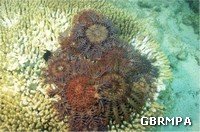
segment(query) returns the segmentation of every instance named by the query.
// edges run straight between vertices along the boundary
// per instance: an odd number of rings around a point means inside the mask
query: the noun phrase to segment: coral
[[[0,108],[1,112],[0,117],[0,130],[3,131],[30,131],[34,130],[41,131],[63,131],[67,130],[66,121],[63,120],[62,122],[57,122],[57,119],[56,112],[53,110],[51,101],[47,98],[48,97],[39,91],[29,91],[31,90],[22,91],[21,93],[17,93],[12,91],[5,88],[4,89],[0,89],[1,93],[0,100]]]
[[[141,125],[139,119],[143,116],[161,116],[163,108],[155,102],[160,90],[164,90],[165,86],[164,82],[171,79],[171,73],[167,59],[160,50],[151,34],[151,32],[143,28],[143,24],[136,18],[137,14],[129,14],[125,11],[118,8],[106,1],[90,1],[86,0],[81,2],[76,0],[70,0],[64,1],[60,0],[56,1],[22,0],[10,1],[3,0],[0,5],[1,9],[0,26],[0,43],[1,47],[0,54],[0,75],[0,99],[1,105],[0,118],[0,129],[4,131],[30,131],[34,130],[43,131],[60,131],[73,130],[124,130],[128,131],[137,130],[144,130],[147,128]],[[97,64],[98,59],[110,50],[116,38],[114,38],[116,29],[113,29],[112,23],[119,28],[118,37],[128,42],[130,47],[134,47],[138,54],[145,57],[148,61],[145,65],[151,63],[153,68],[155,65],[156,75],[150,73],[155,73],[153,69],[149,72],[148,76],[142,74],[134,84],[134,88],[144,75],[145,82],[153,82],[155,88],[150,88],[153,94],[148,95],[143,98],[143,94],[136,96],[147,101],[140,107],[139,112],[132,111],[130,114],[128,109],[121,108],[117,108],[117,111],[127,113],[130,117],[130,121],[120,119],[120,125],[115,123],[113,111],[104,113],[107,107],[107,101],[99,97],[98,104],[84,114],[75,112],[69,117],[69,106],[63,97],[63,89],[66,88],[59,85],[62,79],[54,80],[49,80],[47,85],[42,79],[45,76],[41,76],[44,68],[51,64],[49,62],[57,60],[60,56],[54,57],[50,56],[49,60],[43,58],[48,50],[54,54],[60,46],[64,51],[68,50],[70,54],[73,53],[73,57],[66,54],[64,60],[69,61],[73,68],[71,77],[64,73],[59,74],[72,78],[79,74],[83,75],[87,73],[87,76],[95,75],[94,80],[103,76],[105,72],[109,71],[109,67],[101,67],[94,73],[96,66],[91,68],[91,64]],[[87,27],[93,26],[93,22],[106,28],[108,32],[107,37],[111,36],[100,48],[95,44],[88,41],[88,38],[86,38],[89,44],[96,47],[91,50],[90,54],[76,51],[76,44],[73,37],[71,25],[74,28],[82,23]],[[91,7],[88,13],[83,14],[78,21],[79,15],[73,22],[72,16],[78,12]],[[86,14],[90,14],[92,9],[97,11],[91,14],[92,19],[88,19]],[[43,91],[47,88],[51,98],[49,98]],[[86,57],[97,60],[91,62]],[[83,47],[85,46],[82,40],[78,39],[76,42],[82,41]],[[84,60],[80,61],[82,54],[84,55]],[[125,68],[121,66],[120,68],[124,68],[123,72],[128,73]],[[133,107],[129,104],[126,108]],[[56,40],[60,34],[59,41]],[[113,114],[108,116],[104,114]],[[18,110],[19,114],[15,115]],[[1,91],[8,90],[9,92]],[[127,48],[125,51],[129,51]],[[101,17],[106,16],[107,18]]]

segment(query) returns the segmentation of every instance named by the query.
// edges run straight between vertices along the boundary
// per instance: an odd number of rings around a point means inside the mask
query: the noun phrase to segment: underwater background
[[[0,3],[0,92],[0,130],[5,131],[22,131],[26,130],[53,131],[63,131],[67,130],[67,117],[61,121],[56,120],[57,113],[52,107],[52,100],[46,93],[47,85],[43,83],[42,71],[47,65],[44,55],[49,51],[53,53],[60,47],[58,40],[59,33],[64,32],[71,24],[73,14],[84,9],[93,9],[99,11],[110,19],[118,26],[121,31],[120,38],[121,38],[131,43],[133,38],[139,34],[150,36],[151,40],[157,44],[159,48],[158,52],[162,51],[169,62],[171,72],[168,71],[165,73],[172,77],[162,79],[166,86],[159,93],[156,103],[152,105],[152,109],[147,112],[145,116],[152,116],[183,117],[181,118],[190,117],[192,122],[192,126],[185,126],[181,124],[178,126],[158,126],[152,128],[141,126],[140,121],[136,121],[131,125],[121,129],[127,131],[133,130],[137,131],[142,130],[175,131],[200,131],[199,107],[200,81],[199,77],[200,73],[199,20],[199,0],[172,0],[168,1],[162,0],[106,0],[102,1],[98,0],[60,0],[56,1],[46,0],[1,0]],[[168,62],[161,62],[160,66],[164,73],[167,68],[162,64],[168,64]],[[116,126],[110,130],[119,130]],[[156,46],[149,47],[157,50]]]

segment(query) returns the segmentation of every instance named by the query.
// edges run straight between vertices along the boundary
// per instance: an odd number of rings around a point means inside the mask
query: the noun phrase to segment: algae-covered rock
[[[199,34],[199,15],[197,14],[190,14],[188,15],[184,15],[182,19],[183,24],[187,25],[188,26],[192,26],[195,34]]]
[[[196,13],[199,14],[199,1],[197,0],[185,0],[189,5],[189,6],[191,9],[192,10]]]

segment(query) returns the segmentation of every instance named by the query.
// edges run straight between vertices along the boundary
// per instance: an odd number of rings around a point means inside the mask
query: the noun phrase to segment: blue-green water
[[[171,87],[170,95],[165,97],[161,98],[161,102],[167,106],[168,108],[166,112],[166,117],[190,117],[192,122],[192,126],[184,126],[182,123],[178,126],[173,126],[169,125],[165,126],[158,126],[158,130],[163,131],[200,131],[200,123],[199,119],[200,115],[199,99],[200,89],[199,77],[200,73],[199,56],[199,45],[200,47],[199,38],[199,0],[191,0],[187,1],[181,0],[168,1],[156,0],[151,1],[145,0],[144,1],[140,0],[134,1],[135,0],[119,3],[115,2],[119,7],[124,8],[130,12],[138,12],[139,17],[144,20],[155,36],[159,41],[163,50],[168,57],[170,61],[173,73],[173,81]]]

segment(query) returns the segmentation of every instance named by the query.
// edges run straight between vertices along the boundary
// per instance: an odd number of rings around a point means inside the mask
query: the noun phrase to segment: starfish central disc
[[[65,76],[66,74],[67,73],[68,73],[70,69],[70,65],[66,63],[67,62],[63,59],[58,59],[60,60],[56,60],[55,63],[51,63],[49,66],[49,70],[48,71],[51,77],[52,76],[57,78],[61,78]]]
[[[102,85],[100,87],[100,91],[101,95],[103,95],[110,101],[117,101],[123,98],[127,92],[127,88],[124,78],[119,75],[114,73],[110,73],[110,74],[105,75],[102,80],[103,80]]]
[[[86,35],[88,39],[91,43],[97,44],[103,42],[105,39],[106,41],[106,39],[108,35],[108,31],[106,27],[99,24],[95,24],[91,26],[86,30]]]
[[[94,87],[92,85],[88,84],[89,78],[85,77],[77,77],[73,79],[72,78],[69,83],[66,90],[66,94],[69,104],[71,107],[73,109],[80,112],[89,109],[93,104],[94,106],[95,101],[96,91]]]

